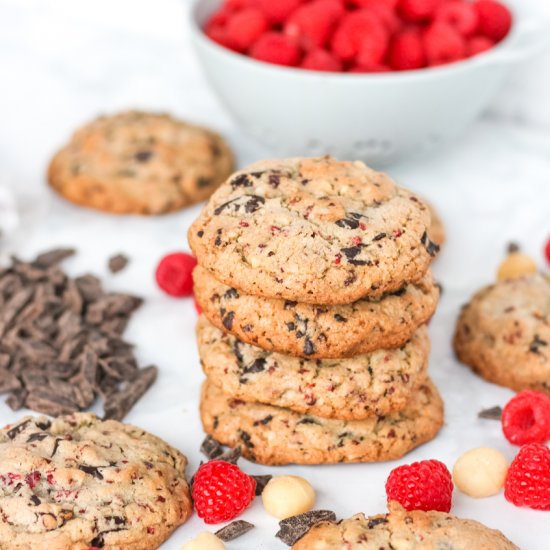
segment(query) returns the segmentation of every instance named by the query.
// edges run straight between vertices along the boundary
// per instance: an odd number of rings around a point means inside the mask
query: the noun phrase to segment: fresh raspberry
[[[396,10],[399,0],[350,0],[350,4],[360,8],[377,8],[381,6],[389,8],[392,10]]]
[[[212,40],[225,47],[230,48],[231,46],[227,34],[226,26],[232,11],[228,9],[224,6],[211,15],[204,28],[205,34]]]
[[[367,9],[377,16],[388,32],[392,34],[399,31],[402,26],[402,22],[398,16],[395,10],[391,8],[383,3],[378,4],[374,4]]]
[[[511,28],[512,24],[512,15],[508,8],[499,2],[492,0],[478,0],[474,5],[478,15],[480,32],[485,36],[497,42],[501,40],[507,35]]]
[[[545,445],[534,443],[523,446],[510,466],[505,483],[505,499],[517,506],[522,506],[540,510],[550,510],[550,450]]]
[[[466,47],[467,49],[467,55],[470,57],[484,52],[494,48],[495,42],[488,38],[483,36],[475,36],[468,40]]]
[[[453,485],[450,472],[444,464],[437,460],[426,460],[406,465],[400,466],[391,471],[386,483],[386,492],[388,501],[398,501],[406,510],[421,510],[426,511],[435,510],[445,512],[449,512],[451,508]]]
[[[305,0],[256,0],[257,5],[271,22],[276,23],[284,23],[288,18]]]
[[[428,64],[432,66],[450,63],[462,59],[466,56],[466,44],[464,39],[453,27],[446,23],[439,22],[435,22],[424,32],[424,46],[426,53]]]
[[[254,499],[256,486],[256,480],[242,471],[238,466],[222,460],[214,460],[201,465],[195,475],[192,491],[195,509],[199,517],[209,524],[225,522],[234,518],[244,511]]]
[[[250,56],[258,60],[279,65],[290,66],[296,66],[300,61],[300,51],[295,41],[289,37],[279,32],[271,31],[262,35],[252,47],[250,51]]]
[[[549,238],[546,244],[545,249],[545,254],[547,262],[550,264],[550,238]]]
[[[451,1],[440,5],[436,9],[434,15],[434,21],[438,21],[449,24],[453,27],[463,36],[468,37],[473,35],[477,31],[479,23],[478,13],[472,4],[459,1]]]
[[[342,4],[339,0],[314,0],[313,2],[303,5],[296,10],[287,21],[284,27],[285,34],[297,40],[302,47],[307,50],[322,47],[326,44],[335,25],[344,12],[344,8]]]
[[[249,7],[254,6],[257,0],[225,0],[225,3],[223,7],[227,9],[233,11],[237,11]]]
[[[395,70],[410,70],[422,68],[426,65],[426,57],[423,43],[421,35],[419,31],[415,29],[408,29],[395,36],[390,47],[389,60],[391,67]]]
[[[205,29],[205,34],[212,40],[222,46],[226,48],[232,48],[231,43],[228,38],[226,28],[219,26],[211,26]]]
[[[156,280],[160,288],[169,295],[176,297],[190,296],[193,291],[193,285],[192,272],[198,261],[193,256],[186,253],[172,253],[162,258],[156,270]]]
[[[302,68],[317,71],[334,72],[338,72],[342,70],[342,65],[339,59],[338,59],[329,52],[321,48],[319,48],[309,52],[305,57],[301,65]]]
[[[378,73],[391,72],[391,67],[387,65],[383,64],[375,64],[377,65],[364,66],[356,65],[349,69],[348,72],[353,73]]]
[[[268,21],[262,11],[257,8],[250,7],[236,13],[229,18],[227,25],[227,36],[234,49],[241,52],[246,52],[269,27]]]
[[[510,400],[503,410],[501,419],[503,432],[507,440],[511,443],[517,445],[523,445],[529,443],[544,443],[550,439],[550,398],[542,393],[529,390],[526,390],[519,393]]]
[[[372,64],[381,63],[386,53],[389,43],[389,35],[383,24],[375,14],[367,9],[350,12],[343,17],[332,38],[331,45],[332,51],[341,59],[345,61],[351,61],[361,52],[361,64],[365,64],[367,60]]]
[[[441,2],[441,0],[400,0],[398,8],[400,13],[404,20],[415,23],[430,21],[435,13],[436,9]]]

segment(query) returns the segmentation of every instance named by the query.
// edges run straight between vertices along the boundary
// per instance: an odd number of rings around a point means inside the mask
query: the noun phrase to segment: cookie
[[[100,117],[75,132],[69,143],[55,155],[49,167],[48,180],[51,187],[68,200],[79,205],[120,214],[160,214],[177,210],[208,198],[233,169],[233,155],[225,141],[218,135],[206,129],[177,120],[167,115],[130,111],[114,115]]]
[[[199,262],[221,282],[249,294],[315,304],[341,304],[354,302],[366,296],[375,297],[401,289],[404,285],[421,280],[439,248],[427,236],[431,216],[423,202],[410,192],[399,187],[385,174],[374,171],[360,162],[339,162],[329,157],[317,158],[300,158],[259,162],[235,174],[218,189],[188,232],[189,242]]]
[[[322,522],[313,526],[305,536],[292,546],[292,550],[334,550],[338,549],[355,550],[378,550],[394,548],[414,550],[520,550],[499,531],[491,529],[476,521],[458,518],[450,514],[436,511],[406,511],[399,504],[391,502],[389,506],[389,513],[370,517],[358,514],[348,519],[337,522]]]
[[[27,417],[0,431],[0,547],[12,550],[86,550],[90,548],[148,550],[157,549],[176,527],[186,521],[192,510],[189,488],[185,479],[186,458],[160,439],[138,428],[111,420],[102,421],[90,413],[74,413],[52,421],[45,417]]]
[[[275,298],[265,298],[249,295],[220,283],[204,268],[197,266],[194,271],[194,294],[203,312],[213,324],[221,330],[230,332],[242,341],[268,350],[310,359],[348,357],[381,349],[399,347],[409,340],[416,329],[431,318],[437,305],[439,292],[429,271],[418,283],[407,285],[398,291],[372,299],[363,299],[348,305],[335,305],[331,306],[306,304]]]
[[[535,274],[520,278],[506,280],[484,288],[477,293],[463,309],[458,320],[454,340],[454,349],[459,360],[468,365],[478,374],[485,379],[496,384],[508,387],[516,391],[528,389],[544,392],[550,396],[550,278],[541,274]]]
[[[428,234],[431,240],[435,243],[441,247],[446,241],[446,234],[445,227],[441,218],[436,210],[433,205],[425,201],[425,202],[430,212],[431,217],[431,221],[430,226],[428,230]]]
[[[327,464],[345,462],[373,462],[398,459],[416,447],[434,438],[443,424],[443,403],[434,385],[429,380],[419,387],[404,410],[385,416],[372,416],[365,420],[349,421],[328,419],[296,413],[284,408],[261,404],[252,404],[224,395],[214,384],[207,382],[203,385],[200,410],[204,430],[219,442],[231,447],[240,446],[245,457],[262,464],[272,465],[289,464]]]
[[[202,316],[197,326],[197,336],[202,368],[209,380],[227,395],[248,402],[258,402],[287,408],[299,413],[344,420],[359,420],[374,415],[384,415],[404,409],[416,388],[425,382],[428,364],[429,340],[427,329],[420,327],[408,343],[397,349],[377,351],[347,359],[323,359],[311,360],[287,356],[263,350],[241,342],[235,337],[224,333],[212,325]]]

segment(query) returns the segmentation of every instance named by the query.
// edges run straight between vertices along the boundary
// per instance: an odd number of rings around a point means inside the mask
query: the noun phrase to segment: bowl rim
[[[369,82],[383,83],[430,79],[462,72],[496,63],[512,63],[516,60],[505,59],[505,52],[512,50],[522,25],[522,19],[514,8],[508,5],[514,16],[512,28],[506,37],[489,50],[459,61],[435,67],[398,71],[362,73],[316,71],[304,69],[297,67],[287,67],[260,61],[221,46],[206,35],[198,19],[198,8],[205,0],[192,0],[189,4],[188,18],[190,22],[192,36],[196,41],[218,55],[235,64],[272,74],[278,74],[293,78],[314,80],[322,78],[325,83],[328,79],[332,82],[359,83]]]

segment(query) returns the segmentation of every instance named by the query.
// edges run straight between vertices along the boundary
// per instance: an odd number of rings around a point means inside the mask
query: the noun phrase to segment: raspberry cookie
[[[204,430],[222,444],[232,447],[240,446],[245,457],[262,464],[320,464],[385,461],[399,458],[418,446],[434,438],[443,424],[443,403],[434,385],[429,380],[420,386],[404,410],[384,416],[372,416],[365,420],[351,421],[328,419],[307,415],[302,415],[284,408],[260,404],[252,404],[224,395],[214,384],[207,382],[203,385],[200,410]]]
[[[72,137],[69,143],[56,154],[49,167],[48,178],[50,186],[66,199],[79,205],[120,214],[159,214],[174,211],[208,198],[233,169],[233,155],[224,140],[218,135],[206,129],[177,120],[167,115],[130,111],[111,116],[100,117],[77,131]]]
[[[150,550],[158,548],[176,527],[186,521],[193,509],[185,476],[186,458],[161,440],[138,428],[110,420],[102,421],[90,413],[77,413],[51,421],[45,417],[28,417],[0,431],[0,548],[15,550],[85,550],[91,548]]]
[[[378,298],[365,298],[348,305],[336,305],[330,306],[299,303],[282,299],[251,296],[221,283],[203,267],[199,266],[194,271],[194,290],[195,296],[204,314],[215,326],[236,336],[242,341],[268,350],[310,359],[348,357],[381,349],[399,347],[409,340],[416,329],[431,318],[437,305],[439,292],[429,271],[417,284],[409,284],[397,291]]]
[[[535,274],[519,278],[504,280],[479,291],[463,309],[458,321],[454,338],[454,346],[458,359],[469,366],[479,375],[489,381],[515,390],[532,389],[550,394],[550,278],[541,274]]]
[[[354,302],[366,296],[379,297],[422,279],[439,248],[428,237],[430,214],[424,203],[410,192],[399,187],[385,174],[374,171],[360,162],[340,162],[328,157],[318,158],[300,158],[259,162],[235,174],[216,192],[189,231],[189,242],[199,262],[221,282],[249,294],[266,297],[274,297],[314,304],[341,304]]]
[[[331,550],[344,547],[348,550],[367,550],[391,548],[403,548],[419,550],[447,549],[451,550],[520,550],[499,531],[491,529],[475,521],[458,518],[450,514],[441,512],[407,511],[393,501],[389,506],[389,514],[367,517],[362,514],[358,514],[348,519],[338,522],[321,522],[312,527],[307,534],[292,546],[293,550]]]
[[[199,352],[203,369],[211,382],[229,396],[249,402],[259,402],[287,408],[300,413],[344,420],[359,420],[374,415],[385,415],[404,409],[417,387],[425,382],[428,363],[429,343],[427,328],[421,327],[407,344],[392,350],[380,350],[347,359],[324,359],[312,360],[297,358],[271,352],[243,343],[233,336],[224,333],[213,326],[203,316],[199,321],[197,329]]]

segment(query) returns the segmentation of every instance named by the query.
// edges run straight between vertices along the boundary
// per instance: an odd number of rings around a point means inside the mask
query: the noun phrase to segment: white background
[[[16,194],[22,214],[22,225],[7,245],[25,258],[54,245],[75,245],[81,253],[64,265],[73,274],[91,271],[102,276],[107,288],[134,292],[147,300],[126,331],[142,364],[154,363],[160,366],[160,379],[127,419],[164,438],[188,455],[192,473],[201,459],[198,449],[203,436],[198,417],[198,389],[202,378],[194,342],[195,313],[191,301],[166,299],[154,285],[153,273],[157,260],[168,251],[187,249],[186,229],[200,208],[156,219],[121,218],[82,210],[64,203],[47,190],[43,176],[49,158],[75,127],[99,113],[134,107],[164,110],[218,129],[228,137],[238,154],[240,166],[271,154],[249,140],[230,121],[205,84],[192,55],[186,36],[184,3],[171,0],[0,0],[0,186],[7,183]],[[445,427],[437,439],[414,452],[399,463],[433,457],[443,460],[450,467],[462,452],[479,445],[495,446],[512,459],[516,450],[501,436],[499,423],[476,419],[479,409],[505,403],[513,393],[481,381],[454,360],[450,343],[458,307],[481,285],[491,281],[508,241],[516,240],[544,267],[542,248],[550,230],[550,55],[518,72],[484,118],[461,141],[430,159],[394,166],[392,175],[436,204],[448,228],[448,242],[434,269],[444,288],[441,305],[430,327],[433,343],[431,374],[442,391],[447,410]],[[369,515],[385,511],[384,482],[393,464],[316,467],[263,468],[243,461],[243,466],[249,473],[293,473],[305,476],[318,491],[318,506],[334,509],[341,518],[361,510]],[[548,513],[516,509],[501,496],[475,501],[455,491],[453,510],[457,515],[474,518],[501,530],[524,550],[539,550],[550,545],[550,523]],[[277,522],[264,513],[259,500],[242,517],[257,524],[257,530],[228,545],[228,549],[283,548],[273,537]],[[195,517],[172,536],[162,549],[175,550],[205,526]],[[131,257],[131,265],[119,275],[111,276],[105,267],[108,256],[122,251]],[[0,424],[18,418],[0,401]]]

